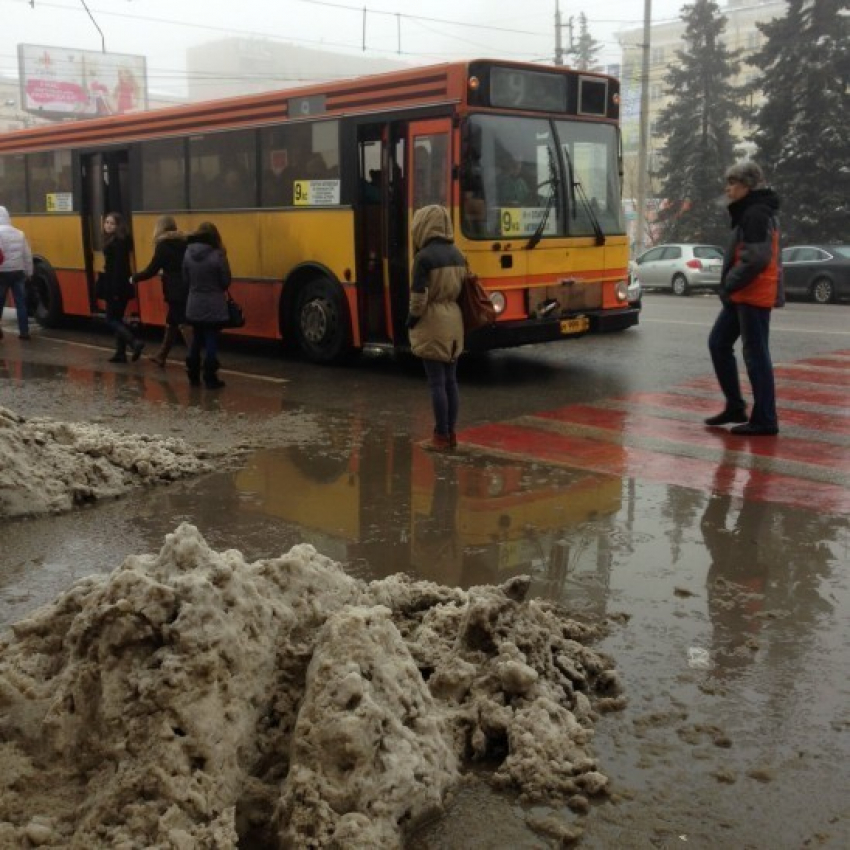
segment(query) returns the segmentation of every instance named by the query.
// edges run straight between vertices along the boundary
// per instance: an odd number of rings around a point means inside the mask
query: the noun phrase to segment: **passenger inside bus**
[[[499,204],[503,206],[521,206],[528,203],[531,193],[527,182],[522,174],[523,168],[521,161],[512,156],[505,160],[502,164],[497,182],[497,191]]]
[[[366,204],[379,204],[381,201],[381,171],[378,169],[369,169],[369,180],[362,179],[361,184],[361,201]]]

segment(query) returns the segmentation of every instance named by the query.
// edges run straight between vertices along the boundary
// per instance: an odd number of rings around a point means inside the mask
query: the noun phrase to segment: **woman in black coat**
[[[131,348],[131,360],[137,361],[145,345],[134,334],[124,321],[124,317],[128,302],[134,297],[134,288],[131,282],[131,260],[132,242],[123,216],[117,212],[110,212],[103,220],[103,242],[104,270],[97,295],[105,301],[106,307],[105,315],[107,324],[115,333],[115,352],[108,362],[119,363],[127,363],[127,346]]]
[[[189,243],[183,262],[183,276],[188,286],[189,293],[185,314],[193,329],[193,338],[186,364],[190,385],[199,386],[202,372],[205,386],[209,389],[219,389],[225,384],[216,376],[220,365],[218,359],[218,340],[220,332],[228,320],[227,292],[231,281],[231,273],[225,250],[218,229],[211,222],[203,222],[188,238]],[[201,361],[202,348],[204,352],[203,368]]]
[[[163,296],[168,306],[165,332],[160,350],[149,358],[160,367],[165,368],[167,355],[181,334],[187,349],[191,348],[192,328],[187,322],[185,313],[188,296],[188,287],[183,278],[182,270],[187,241],[185,234],[179,230],[173,217],[169,215],[162,215],[157,220],[154,232],[154,254],[147,267],[133,275],[133,284],[154,277],[158,272],[161,276]]]

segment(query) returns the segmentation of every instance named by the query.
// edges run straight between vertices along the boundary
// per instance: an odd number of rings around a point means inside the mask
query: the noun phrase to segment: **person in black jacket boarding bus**
[[[765,186],[761,168],[751,160],[733,166],[727,171],[725,192],[729,201],[732,235],[724,256],[719,293],[722,306],[709,337],[709,348],[717,379],[725,398],[725,407],[720,413],[705,420],[708,426],[715,427],[731,423],[740,423],[729,431],[738,436],[772,436],[778,433],[774,375],[769,346],[769,329],[772,308],[782,303],[778,213],[779,199],[772,189]],[[733,345],[741,337],[743,356],[752,390],[754,404],[748,418],[741,388]]]
[[[412,240],[415,253],[412,275],[409,311],[407,322],[412,353],[422,360],[430,388],[434,422],[431,446],[439,451],[453,448],[458,444],[455,432],[459,409],[459,393],[457,381],[457,363],[464,346],[463,321],[458,301],[466,269],[466,258],[454,244],[453,229],[448,211],[440,205],[428,205],[416,211],[412,224]]]
[[[31,249],[24,233],[12,226],[10,216],[6,208],[0,205],[0,253],[2,257],[0,264],[0,320],[8,291],[12,291],[17,317],[20,340],[30,340],[25,288],[26,281],[33,275],[33,262]],[[4,334],[0,328],[0,340]]]
[[[212,222],[203,222],[188,238],[188,245],[183,263],[183,276],[188,286],[188,299],[186,307],[186,317],[193,329],[193,337],[186,363],[189,380],[192,386],[199,386],[202,373],[205,386],[209,389],[220,389],[225,383],[219,379],[218,340],[220,332],[228,320],[227,291],[231,282],[231,273],[225,250],[218,230]],[[203,364],[201,360],[202,348],[204,352]]]
[[[127,363],[126,349],[130,347],[132,361],[138,360],[144,347],[144,343],[136,337],[124,320],[127,305],[135,293],[131,278],[131,262],[132,242],[123,216],[117,212],[110,212],[103,220],[103,244],[104,268],[99,296],[106,302],[106,322],[115,334],[115,352],[108,362],[119,363]]]
[[[183,278],[183,261],[187,246],[186,234],[179,230],[173,217],[169,215],[162,215],[157,220],[154,232],[154,254],[147,267],[133,275],[132,280],[133,284],[153,278],[158,272],[161,276],[163,295],[168,307],[164,337],[159,351],[149,359],[161,368],[165,367],[167,356],[178,336],[182,335],[187,351],[191,346],[192,328],[187,322],[185,313],[188,296],[188,288]]]

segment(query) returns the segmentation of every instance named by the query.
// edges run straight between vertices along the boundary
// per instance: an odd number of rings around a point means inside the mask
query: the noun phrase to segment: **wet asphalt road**
[[[189,390],[176,360],[164,373],[143,362],[120,368],[104,362],[109,338],[87,327],[40,334],[26,348],[15,338],[9,311],[0,350],[0,403],[21,413],[100,421],[210,441],[239,437],[284,412],[303,419],[305,438],[280,447],[268,429],[241,469],[140,493],[64,516],[0,523],[0,629],[91,571],[111,570],[129,554],[154,551],[181,519],[195,523],[216,548],[240,548],[249,559],[274,555],[305,539],[364,579],[403,570],[438,582],[466,586],[530,572],[536,594],[559,600],[582,616],[618,615],[604,648],[615,657],[626,684],[629,708],[599,720],[595,743],[600,769],[612,779],[614,802],[597,805],[583,821],[586,847],[850,847],[850,432],[850,306],[794,304],[774,316],[772,348],[777,367],[782,435],[744,446],[700,424],[718,406],[705,341],[717,305],[713,298],[648,295],[640,328],[618,335],[499,353],[462,364],[462,449],[452,458],[432,455],[419,445],[430,429],[427,391],[418,366],[371,357],[343,370],[314,367],[265,347],[224,351],[226,389],[218,395]],[[410,840],[415,848],[549,848],[553,842],[526,829],[519,804],[474,781],[457,796],[446,817]]]

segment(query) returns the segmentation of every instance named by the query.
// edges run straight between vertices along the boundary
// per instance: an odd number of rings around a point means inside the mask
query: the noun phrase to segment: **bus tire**
[[[54,271],[48,262],[37,258],[34,262],[34,272],[27,285],[27,308],[30,317],[35,319],[41,327],[52,328],[60,326],[64,318],[64,314],[61,291]]]
[[[340,286],[328,278],[318,278],[303,283],[296,297],[296,304],[294,328],[299,347],[307,358],[316,363],[334,363],[345,359],[351,350],[349,313],[347,303]]]

